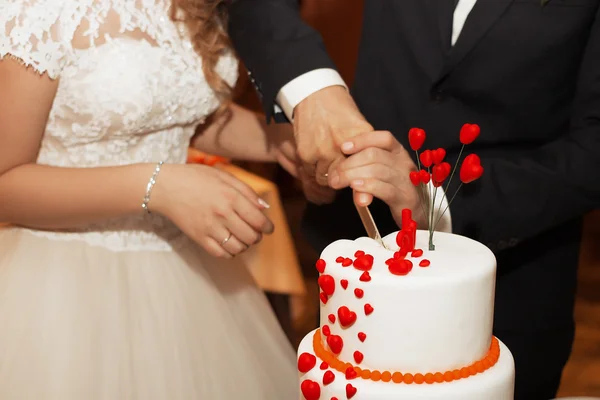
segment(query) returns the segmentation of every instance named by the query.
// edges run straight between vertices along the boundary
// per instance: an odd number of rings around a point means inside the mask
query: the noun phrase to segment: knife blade
[[[383,241],[381,236],[377,227],[370,211],[368,207],[355,205],[364,227],[369,237],[377,241],[383,247],[388,250],[388,248]]]

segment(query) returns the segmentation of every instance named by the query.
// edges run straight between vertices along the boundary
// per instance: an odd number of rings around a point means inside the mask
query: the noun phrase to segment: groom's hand
[[[373,127],[368,123],[358,109],[354,101],[346,89],[341,86],[331,86],[316,92],[306,98],[295,107],[293,120],[294,130],[299,156],[303,164],[306,179],[311,179],[323,186],[328,186],[328,175],[345,157],[341,150],[341,145],[349,139],[359,134],[373,131]]]

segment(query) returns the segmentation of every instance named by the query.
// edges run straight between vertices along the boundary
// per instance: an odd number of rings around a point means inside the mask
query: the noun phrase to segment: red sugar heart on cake
[[[365,282],[369,282],[371,279],[371,277],[368,271],[364,271],[359,278],[359,280]]]
[[[357,389],[351,384],[349,382],[346,386],[346,395],[347,399],[351,399],[357,393]]]
[[[318,284],[319,286],[326,295],[330,296],[334,294],[335,288],[335,279],[330,275],[321,275],[318,279]]]
[[[322,291],[319,295],[320,299],[324,305],[325,304],[326,304],[328,300],[328,299],[327,295],[323,292]]]
[[[346,368],[345,375],[345,376],[347,380],[349,380],[357,378],[358,375],[354,367],[350,366]]]
[[[329,313],[328,318],[331,323],[335,323],[336,319],[335,315],[334,314],[330,314]]]
[[[316,269],[317,269],[319,273],[323,273],[325,269],[326,265],[326,264],[325,260],[322,259],[318,259],[316,263]]]
[[[340,284],[344,290],[346,290],[348,286],[348,280],[344,279],[343,278],[340,282]]]
[[[323,376],[323,384],[326,385],[327,385],[333,382],[335,378],[335,376],[333,372],[331,371],[326,371]]]
[[[353,354],[354,359],[357,364],[359,364],[363,361],[364,357],[364,355],[359,351],[355,351]]]
[[[301,384],[301,391],[306,400],[318,400],[321,394],[320,385],[316,382],[309,380],[304,380]]]
[[[367,316],[371,314],[374,310],[374,308],[368,303],[364,305],[364,311]]]
[[[334,354],[338,354],[342,351],[343,347],[343,339],[338,335],[331,335],[327,337],[327,343],[329,347]]]
[[[323,335],[325,336],[329,336],[331,332],[329,327],[328,325],[324,325],[322,328]]]
[[[358,335],[358,339],[362,342],[364,342],[366,339],[367,335],[363,332],[359,332]]]
[[[305,373],[310,371],[316,364],[316,356],[313,355],[309,353],[303,352],[299,357],[297,363],[298,370],[302,373]]]
[[[323,361],[320,366],[321,371],[322,370],[325,370],[329,368],[329,366],[327,362]]]
[[[359,288],[355,288],[357,289],[354,289],[354,293],[356,297],[360,299],[361,298],[363,297],[364,293],[365,292],[361,289]]]
[[[340,323],[342,327],[346,327],[345,328],[350,326],[356,321],[357,317],[356,313],[352,311],[347,307],[345,306],[341,306],[338,310],[338,318]]]
[[[372,255],[368,254],[364,254],[356,258],[353,264],[354,267],[359,270],[363,271],[367,271],[371,269],[373,265],[374,259]]]

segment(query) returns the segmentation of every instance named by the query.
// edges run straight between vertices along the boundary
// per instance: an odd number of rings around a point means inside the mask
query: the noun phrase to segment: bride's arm
[[[294,144],[293,129],[290,124],[266,124],[264,116],[232,103],[226,110],[202,126],[192,142],[193,147],[211,154],[239,160],[271,162],[272,161],[282,161],[278,158],[283,153],[290,158],[295,151]]]
[[[142,164],[120,167],[98,168],[62,168],[36,165],[36,159],[58,83],[45,75],[41,76],[30,68],[25,68],[18,62],[7,58],[0,63],[0,221],[37,228],[54,229],[73,226],[113,217],[140,212],[146,185],[153,171],[154,165]]]

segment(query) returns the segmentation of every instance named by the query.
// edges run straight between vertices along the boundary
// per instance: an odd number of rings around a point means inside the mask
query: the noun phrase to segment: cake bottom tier
[[[320,400],[330,400],[334,398],[338,400],[350,399],[355,400],[464,400],[514,400],[514,360],[508,348],[500,341],[500,356],[496,364],[484,372],[467,378],[449,382],[426,384],[408,384],[367,380],[359,377],[348,381],[343,373],[331,368],[323,370],[319,367],[322,361],[317,357],[317,365],[306,373],[300,375],[300,384],[307,379],[318,383],[320,387]],[[298,350],[298,354],[307,353],[314,355],[313,344],[313,338],[315,330],[303,338]],[[323,378],[326,371],[331,371],[335,377],[333,381],[327,385],[323,384]],[[354,389],[350,388],[350,393],[355,392],[353,396],[347,398],[347,384],[351,384]],[[305,400],[304,396],[300,393],[300,399]]]

